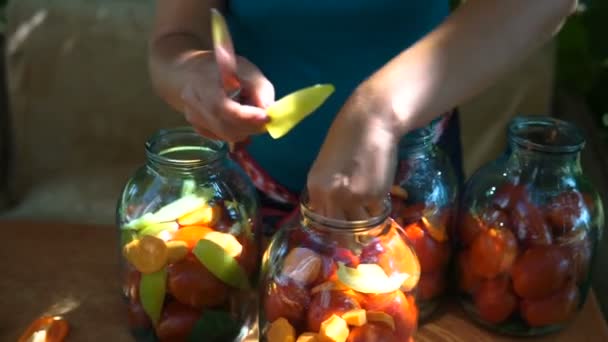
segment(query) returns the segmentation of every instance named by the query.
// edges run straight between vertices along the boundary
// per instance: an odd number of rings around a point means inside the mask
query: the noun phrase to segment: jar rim
[[[413,148],[426,145],[430,143],[434,139],[436,132],[430,124],[429,126],[422,127],[411,131],[402,138],[400,145],[403,148]]]
[[[385,222],[389,218],[391,210],[391,203],[388,195],[383,202],[383,211],[378,215],[362,220],[346,220],[331,218],[319,213],[315,212],[314,209],[309,206],[309,196],[307,191],[303,191],[301,195],[300,204],[300,210],[304,218],[307,218],[316,223],[320,224],[330,230],[354,232],[358,231],[367,230],[378,226]]]
[[[146,154],[149,160],[155,163],[174,167],[193,168],[208,165],[222,158],[227,154],[228,148],[225,142],[204,137],[199,134],[190,126],[182,126],[184,127],[164,128],[159,130],[149,137],[145,144]]]
[[[586,141],[581,130],[573,123],[552,117],[546,116],[526,116],[523,115],[513,118],[508,128],[508,136],[510,141],[515,144],[526,149],[548,153],[575,153],[579,152],[584,148]]]

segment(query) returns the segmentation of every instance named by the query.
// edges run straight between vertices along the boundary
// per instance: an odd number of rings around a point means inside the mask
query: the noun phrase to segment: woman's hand
[[[275,101],[274,87],[255,65],[243,57],[237,57],[237,75],[242,87],[239,100],[229,98],[221,85],[218,68],[212,53],[202,53],[186,63],[192,63],[191,68],[181,92],[182,107],[186,119],[200,134],[210,138],[233,142],[241,141],[252,135],[264,132],[264,126],[268,119],[264,109]]]
[[[397,145],[402,133],[395,116],[390,95],[382,84],[381,76],[377,75],[362,84],[347,101],[337,116],[320,151],[320,152],[309,173],[307,185],[311,207],[315,212],[337,219],[360,220],[380,213],[393,181],[397,162]]]

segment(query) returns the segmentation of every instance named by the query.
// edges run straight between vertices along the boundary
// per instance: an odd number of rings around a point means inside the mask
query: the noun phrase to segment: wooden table
[[[120,286],[118,274],[118,238],[116,228],[109,226],[103,227],[56,223],[0,221],[0,230],[5,238],[0,251],[2,270],[0,274],[0,341],[14,341],[33,319],[45,313],[64,315],[69,321],[71,329],[68,341],[132,341],[126,326],[126,315],[120,296]],[[420,328],[416,341],[518,341],[520,340],[492,335],[471,324],[455,303],[446,303],[440,316]],[[583,312],[577,317],[576,321],[561,333],[538,339],[525,339],[525,341],[608,341],[608,329],[601,315],[593,293],[588,299]]]

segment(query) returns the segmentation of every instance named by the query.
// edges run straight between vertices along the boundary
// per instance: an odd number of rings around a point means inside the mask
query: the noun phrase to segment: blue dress
[[[321,145],[336,114],[357,85],[392,58],[411,45],[442,22],[449,13],[449,0],[254,0],[230,0],[227,15],[237,54],[244,56],[256,64],[274,85],[277,99],[295,90],[318,83],[333,83],[337,90],[322,107],[302,122],[287,135],[276,141],[266,134],[255,136],[247,147],[248,151],[261,167],[282,185],[295,192],[299,192],[305,187],[307,174],[319,151]],[[457,118],[452,120],[442,141],[451,140],[447,146],[457,151],[448,151],[460,170],[460,146],[458,142]]]

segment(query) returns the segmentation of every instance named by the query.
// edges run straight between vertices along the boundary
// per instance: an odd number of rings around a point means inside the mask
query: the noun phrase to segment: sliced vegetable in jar
[[[160,318],[166,292],[167,270],[163,268],[163,269],[157,272],[149,274],[142,274],[139,289],[140,301],[144,310],[154,324],[158,323]]]
[[[164,222],[162,223],[158,223],[150,225],[144,228],[139,232],[139,236],[146,236],[146,235],[158,237],[166,237],[165,233],[169,233],[169,235],[175,232],[179,229],[179,225],[175,222]]]
[[[241,289],[247,289],[250,287],[249,280],[245,271],[237,261],[226,250],[216,243],[210,240],[202,239],[196,245],[193,250],[193,253],[198,259],[208,270],[225,283],[233,287]]]
[[[355,268],[347,267],[343,262],[338,262],[338,268],[337,273],[339,280],[347,286],[356,291],[363,293],[385,293],[392,292],[400,288],[402,285],[410,276],[409,274],[395,272],[389,277],[381,267],[375,264],[360,264]]]

